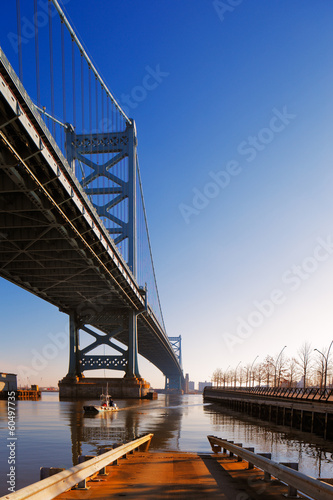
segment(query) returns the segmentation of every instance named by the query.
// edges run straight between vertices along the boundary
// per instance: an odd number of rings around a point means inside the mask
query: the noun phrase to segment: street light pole
[[[277,358],[275,365],[274,381],[274,387],[276,387],[276,372],[278,361],[280,357],[281,356],[283,351],[287,346],[284,346],[282,350],[280,352]]]
[[[251,386],[251,381],[252,369],[254,364],[256,360],[259,356],[258,354],[252,363],[250,370],[250,388]],[[254,384],[254,378],[253,380],[253,386]]]
[[[332,346],[333,342],[333,340],[332,340],[328,349],[327,356],[326,356],[320,351],[317,349],[315,349],[313,350],[318,352],[324,357],[325,361],[324,379],[324,387],[323,389],[325,393],[327,381],[327,377],[328,361],[330,350]]]

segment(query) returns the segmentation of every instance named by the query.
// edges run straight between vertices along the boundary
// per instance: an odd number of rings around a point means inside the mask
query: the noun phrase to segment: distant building
[[[4,373],[0,372],[0,392],[5,391],[17,391],[17,375],[15,374]]]
[[[190,374],[186,373],[185,378],[185,394],[188,394],[189,392],[189,375]]]
[[[195,390],[195,385],[194,381],[189,381],[188,383],[189,391],[191,391],[191,392]]]
[[[203,392],[203,391],[206,386],[211,387],[212,385],[212,383],[210,382],[204,381],[206,382],[199,382],[198,388],[199,392]]]

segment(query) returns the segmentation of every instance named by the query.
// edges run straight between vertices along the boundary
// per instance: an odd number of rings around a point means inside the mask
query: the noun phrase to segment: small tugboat
[[[97,405],[83,406],[83,408],[85,413],[93,414],[111,412],[118,411],[118,408],[116,404],[112,399],[112,396],[108,394],[108,386],[107,384],[106,393],[107,394],[102,394],[100,397],[101,401],[101,405]]]

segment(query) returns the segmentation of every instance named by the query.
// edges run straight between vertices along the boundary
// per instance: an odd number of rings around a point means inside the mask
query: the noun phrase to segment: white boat
[[[84,412],[87,413],[93,414],[94,413],[104,413],[118,411],[118,408],[116,403],[112,400],[112,396],[108,394],[108,386],[107,384],[106,393],[107,394],[102,394],[100,397],[101,401],[101,405],[95,405],[83,406]]]

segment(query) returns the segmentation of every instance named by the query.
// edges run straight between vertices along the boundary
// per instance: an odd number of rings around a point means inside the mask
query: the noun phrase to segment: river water
[[[158,400],[120,400],[116,402],[121,411],[107,415],[84,416],[82,409],[83,404],[91,404],[97,401],[58,401],[58,393],[43,393],[41,401],[17,401],[15,408],[16,425],[13,436],[9,434],[8,424],[7,401],[0,401],[0,496],[8,493],[10,465],[8,460],[15,460],[15,490],[39,480],[39,470],[41,466],[63,467],[68,468],[77,463],[79,454],[96,454],[99,447],[130,440],[139,435],[150,432],[154,433],[150,451],[164,451],[173,450],[206,453],[211,451],[207,438],[209,434],[243,443],[243,446],[254,446],[256,452],[272,452],[272,460],[299,462],[299,470],[313,477],[333,477],[333,443],[284,427],[271,427],[267,424],[243,415],[226,410],[217,405],[203,403],[202,395],[159,395]]]

